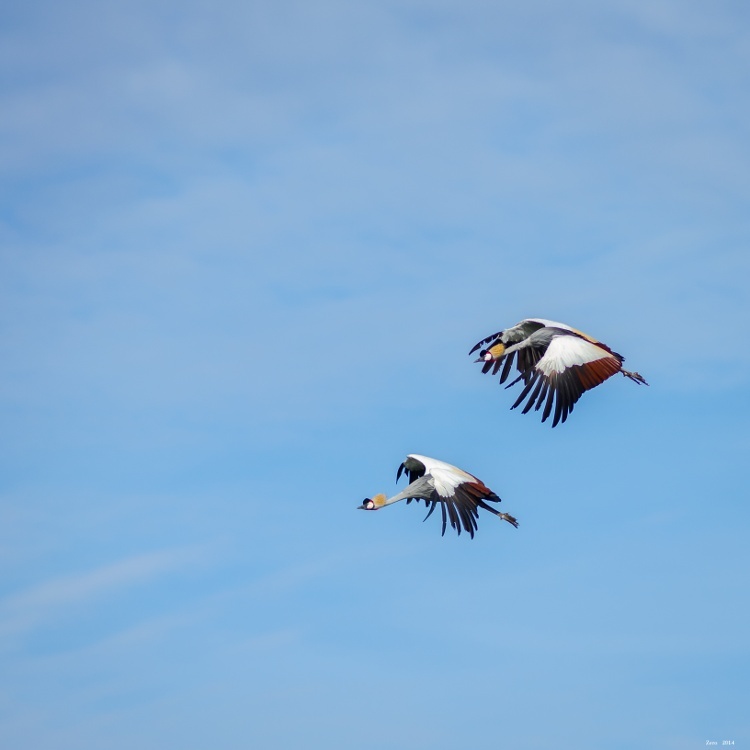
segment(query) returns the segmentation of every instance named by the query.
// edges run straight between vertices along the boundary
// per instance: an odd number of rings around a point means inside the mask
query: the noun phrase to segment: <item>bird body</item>
[[[486,337],[476,344],[468,354],[480,350],[479,362],[483,363],[482,372],[497,374],[501,367],[500,383],[506,382],[515,361],[519,376],[505,387],[509,387],[522,380],[525,386],[511,409],[526,401],[522,413],[527,413],[532,407],[538,410],[543,407],[542,423],[550,416],[554,405],[553,427],[566,420],[580,396],[618,372],[639,384],[648,384],[639,373],[625,370],[622,366],[624,357],[590,336],[565,324],[540,318],[531,318],[522,321],[514,326]]]
[[[486,510],[517,527],[519,523],[511,515],[497,511],[485,501],[500,502],[500,498],[478,478],[450,464],[418,454],[409,454],[397,470],[397,481],[405,472],[410,484],[401,492],[389,498],[384,493],[365,500],[359,509],[377,510],[405,499],[408,505],[412,500],[423,501],[429,509],[425,521],[439,504],[442,512],[442,532],[444,536],[448,520],[460,536],[462,528],[473,537],[476,530],[479,507]]]

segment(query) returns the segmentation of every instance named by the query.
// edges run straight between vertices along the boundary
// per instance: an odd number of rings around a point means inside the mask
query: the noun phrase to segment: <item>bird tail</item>
[[[626,377],[632,380],[638,384],[644,384],[648,386],[648,384],[643,377],[639,373],[635,372],[628,371],[624,369],[620,369],[621,373]]]

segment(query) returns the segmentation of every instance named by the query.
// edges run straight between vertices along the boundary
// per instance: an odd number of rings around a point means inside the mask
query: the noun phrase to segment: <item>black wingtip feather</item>
[[[515,352],[511,352],[511,354],[505,356],[505,363],[500,378],[500,384],[506,381],[509,375],[512,364],[515,356]]]
[[[522,415],[528,413],[534,405],[544,384],[544,380],[543,376],[537,376],[536,380],[538,381],[537,385],[529,398],[527,403],[522,411]]]
[[[434,511],[437,504],[437,502],[435,501],[430,502],[426,500],[426,504],[428,504],[429,508],[428,512],[423,520],[423,522],[427,520],[431,515]]]
[[[542,418],[542,422],[545,422],[549,416],[554,402],[555,390],[555,383],[550,381],[549,391]]]
[[[512,410],[518,407],[525,399],[531,389],[535,383],[539,376],[539,372],[535,372],[533,376],[529,380],[521,392],[519,396],[511,407],[511,411]]]
[[[550,382],[545,378],[543,378],[543,387],[541,390],[534,408],[536,412],[541,408],[547,396],[547,393],[550,388]]]

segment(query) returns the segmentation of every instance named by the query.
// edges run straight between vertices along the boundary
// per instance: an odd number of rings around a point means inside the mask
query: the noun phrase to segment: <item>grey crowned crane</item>
[[[499,383],[506,382],[514,362],[520,375],[505,388],[523,380],[523,389],[511,408],[514,409],[526,401],[522,413],[543,408],[542,423],[553,415],[552,427],[564,422],[583,393],[599,385],[618,372],[638,384],[649,385],[639,373],[626,370],[622,367],[624,357],[586,334],[565,324],[539,318],[525,319],[512,327],[488,336],[477,343],[470,351],[470,355],[479,350],[479,362],[483,363],[482,372],[496,375],[502,368]]]
[[[409,503],[413,500],[424,501],[429,510],[424,520],[428,518],[439,504],[442,512],[442,536],[445,532],[448,520],[460,536],[462,528],[473,538],[477,527],[477,519],[481,507],[518,528],[518,521],[508,514],[500,512],[485,502],[500,503],[500,498],[476,477],[452,465],[422,455],[410,454],[398,468],[396,480],[405,472],[410,484],[401,492],[388,499],[384,493],[365,499],[359,509],[368,510],[377,510],[405,499]]]

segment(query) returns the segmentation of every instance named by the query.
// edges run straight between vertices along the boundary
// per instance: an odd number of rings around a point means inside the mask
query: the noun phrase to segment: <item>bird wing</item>
[[[407,477],[410,484],[425,475],[426,470],[424,461],[425,457],[414,454],[409,454],[399,467],[397,471],[397,483],[402,473],[406,472]],[[433,459],[427,459],[427,461],[436,461]]]
[[[429,475],[432,479],[433,493],[427,502],[431,506],[425,520],[429,517],[439,502],[442,513],[442,533],[444,536],[449,519],[452,528],[460,535],[462,527],[473,538],[476,529],[480,507],[496,513],[496,511],[484,501],[500,502],[500,498],[475,477],[461,470],[441,462],[435,462],[443,465],[431,466]]]
[[[549,417],[554,406],[553,428],[560,422],[564,422],[578,400],[585,391],[596,387],[621,369],[622,357],[603,345],[567,328],[547,328],[529,337],[527,346],[518,351],[518,368],[521,374],[515,382],[523,378],[525,384],[512,409],[527,401],[522,412],[526,413],[533,407],[537,410],[544,406],[542,417],[543,422]]]
[[[474,476],[452,465],[429,457],[410,453],[398,469],[397,478],[405,471],[409,477],[415,477],[405,489],[389,500],[389,503],[405,499],[408,505],[412,501],[424,501],[428,509],[425,521],[440,505],[442,516],[442,535],[446,531],[448,520],[459,535],[462,529],[467,531],[473,539],[477,526],[479,508],[483,508],[517,526],[517,521],[507,514],[501,513],[485,502],[500,502],[500,498],[480,480]]]
[[[554,327],[558,327],[573,331],[568,326],[544,319],[526,319],[512,327],[484,339],[475,345],[470,354],[481,348],[480,356],[484,356],[486,351],[499,343],[503,343],[506,347],[512,349],[498,359],[485,361],[481,370],[485,374],[491,371],[492,375],[497,375],[502,368],[499,380],[501,384],[505,382],[509,376],[515,362],[521,376],[507,387],[522,379],[528,383],[527,370],[533,367],[543,354],[543,350],[537,354],[537,345],[528,348],[538,332]]]
[[[503,335],[503,331],[499,331],[484,338],[478,342],[473,346],[469,352],[469,356],[480,349],[484,349],[488,348],[485,345],[495,342]]]
[[[477,481],[474,476],[449,463],[423,455],[417,454],[408,454],[405,464],[417,464],[422,467],[422,472],[427,472],[433,475],[437,473],[446,477],[454,477],[456,481]]]
[[[480,349],[486,349],[501,340],[505,345],[519,343],[530,336],[533,332],[544,326],[551,321],[541,319],[526,319],[511,327],[486,337],[474,345],[468,354],[470,355]]]

